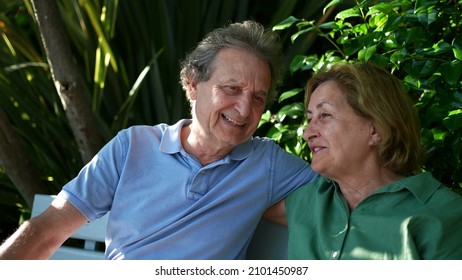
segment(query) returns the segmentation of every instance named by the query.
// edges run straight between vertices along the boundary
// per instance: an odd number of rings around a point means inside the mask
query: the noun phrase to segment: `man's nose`
[[[234,107],[239,113],[241,117],[246,117],[250,114],[252,105],[252,94],[246,94],[244,93],[240,95]]]

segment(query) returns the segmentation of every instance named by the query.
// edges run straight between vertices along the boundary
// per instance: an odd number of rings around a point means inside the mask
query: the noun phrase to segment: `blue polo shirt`
[[[106,258],[111,259],[241,259],[245,257],[247,247],[257,224],[266,208],[283,198],[296,188],[317,177],[306,162],[282,149],[270,139],[255,137],[238,146],[228,156],[203,167],[198,160],[184,151],[180,142],[180,128],[192,121],[182,120],[172,126],[162,124],[154,126],[135,126],[119,132],[81,171],[78,176],[64,186],[59,195],[75,206],[91,221],[110,211],[106,240]]]

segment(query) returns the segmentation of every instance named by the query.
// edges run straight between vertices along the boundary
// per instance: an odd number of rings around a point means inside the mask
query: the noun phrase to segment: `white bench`
[[[55,260],[104,260],[104,245],[107,222],[107,214],[101,218],[91,223],[88,223],[73,234],[70,239],[66,242],[52,255],[50,259]],[[35,194],[31,216],[34,217],[45,211],[51,203],[55,196],[49,195]]]
[[[104,260],[104,247],[105,235],[107,224],[107,214],[101,218],[85,225],[71,236],[71,238],[66,242],[54,253],[50,259],[55,260]],[[283,226],[264,220],[261,220],[250,243],[247,254],[247,259],[258,260],[270,260],[287,259],[287,228]],[[34,200],[31,216],[34,217],[46,210],[56,196],[50,195],[46,195],[36,194]]]

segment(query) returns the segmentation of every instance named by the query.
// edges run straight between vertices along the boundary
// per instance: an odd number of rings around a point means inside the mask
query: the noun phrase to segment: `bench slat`
[[[287,228],[270,222],[265,220],[261,220],[250,243],[247,254],[247,259],[258,260],[283,259],[287,259]],[[71,236],[71,238],[85,241],[84,248],[76,248],[62,245],[50,259],[58,260],[89,260],[104,259],[104,253],[96,250],[95,249],[96,242],[104,242],[108,218],[107,213],[105,216],[85,225]],[[36,194],[35,197],[32,210],[32,218],[46,210],[56,196]]]
[[[104,252],[98,251],[96,249],[96,242],[104,242],[108,219],[107,213],[105,216],[90,223],[86,224],[77,231],[70,237],[74,239],[84,240],[84,248],[76,248],[63,245],[56,251],[50,259],[55,260],[87,260],[104,259]],[[56,196],[52,195],[35,194],[32,210],[31,217],[34,217],[45,211],[49,206]]]

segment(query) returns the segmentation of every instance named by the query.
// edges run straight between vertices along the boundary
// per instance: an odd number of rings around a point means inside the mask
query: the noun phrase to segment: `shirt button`
[[[332,255],[333,258],[337,258],[338,254],[339,254],[338,251],[334,251]]]

